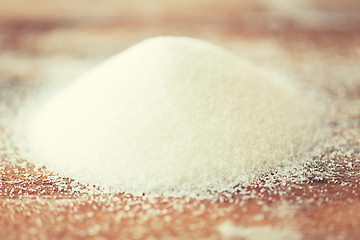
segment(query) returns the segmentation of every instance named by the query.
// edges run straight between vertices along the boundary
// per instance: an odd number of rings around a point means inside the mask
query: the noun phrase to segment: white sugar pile
[[[276,166],[292,164],[298,154],[312,146],[319,118],[310,105],[288,81],[221,48],[205,41],[182,37],[157,37],[142,42],[115,56],[86,74],[53,97],[49,99],[32,114],[25,127],[25,135],[32,161],[44,165],[50,169],[83,183],[94,184],[111,190],[131,193],[176,194],[211,190],[220,191],[228,189]]]

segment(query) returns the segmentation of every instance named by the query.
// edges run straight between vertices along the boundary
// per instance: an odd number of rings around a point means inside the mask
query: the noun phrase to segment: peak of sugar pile
[[[111,190],[135,194],[150,193],[157,195],[226,190],[276,166],[291,164],[296,161],[296,155],[312,146],[318,119],[311,106],[288,81],[222,48],[205,41],[182,37],[159,37],[146,40],[113,57],[84,75],[52,97],[31,114],[26,124],[24,132],[32,161],[42,164],[58,173],[84,183],[97,185]]]

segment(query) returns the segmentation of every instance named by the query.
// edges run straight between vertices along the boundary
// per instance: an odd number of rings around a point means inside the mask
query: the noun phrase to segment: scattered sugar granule
[[[22,124],[22,134],[28,148],[30,160],[58,173],[86,184],[94,184],[110,190],[140,195],[144,193],[175,195],[206,191],[222,191],[230,188],[276,166],[291,164],[297,160],[296,155],[310,148],[314,141],[314,136],[319,123],[319,116],[309,102],[288,79],[254,64],[222,48],[205,41],[183,37],[156,37],[144,41],[113,57],[84,75],[39,105]]]

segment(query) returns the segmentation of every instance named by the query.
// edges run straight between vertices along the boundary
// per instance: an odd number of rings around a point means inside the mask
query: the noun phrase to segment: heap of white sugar
[[[54,171],[83,183],[93,184],[116,191],[132,193],[174,194],[212,190],[223,191],[273,167],[297,161],[295,155],[311,147],[318,122],[318,116],[309,104],[288,81],[221,48],[205,41],[182,37],[157,37],[142,42],[115,56],[86,74],[53,97],[49,99],[32,114],[25,127],[25,136],[33,161],[42,164]]]

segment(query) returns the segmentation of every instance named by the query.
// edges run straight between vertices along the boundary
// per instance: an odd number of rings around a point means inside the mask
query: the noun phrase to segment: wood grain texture
[[[276,0],[270,4],[263,1],[184,1],[157,1],[152,7],[140,0],[133,2],[107,0],[103,3],[83,1],[57,1],[53,4],[46,1],[37,0],[30,3],[18,0],[9,2],[0,0],[0,232],[0,239],[221,239],[262,239],[255,233],[262,233],[263,237],[283,239],[360,239],[360,75],[360,20],[355,9],[360,9],[358,1],[296,1],[295,8]],[[80,191],[84,186],[42,168],[38,169],[17,154],[16,142],[11,141],[16,110],[23,105],[24,97],[45,84],[65,84],[108,57],[145,38],[158,35],[183,35],[205,39],[221,45],[258,63],[284,72],[315,92],[327,110],[325,127],[329,133],[327,149],[318,156],[317,165],[312,167],[305,181],[301,183],[290,182],[271,188],[261,185],[248,187],[241,193],[210,200],[160,198],[149,200],[124,194],[105,194],[98,190]]]

